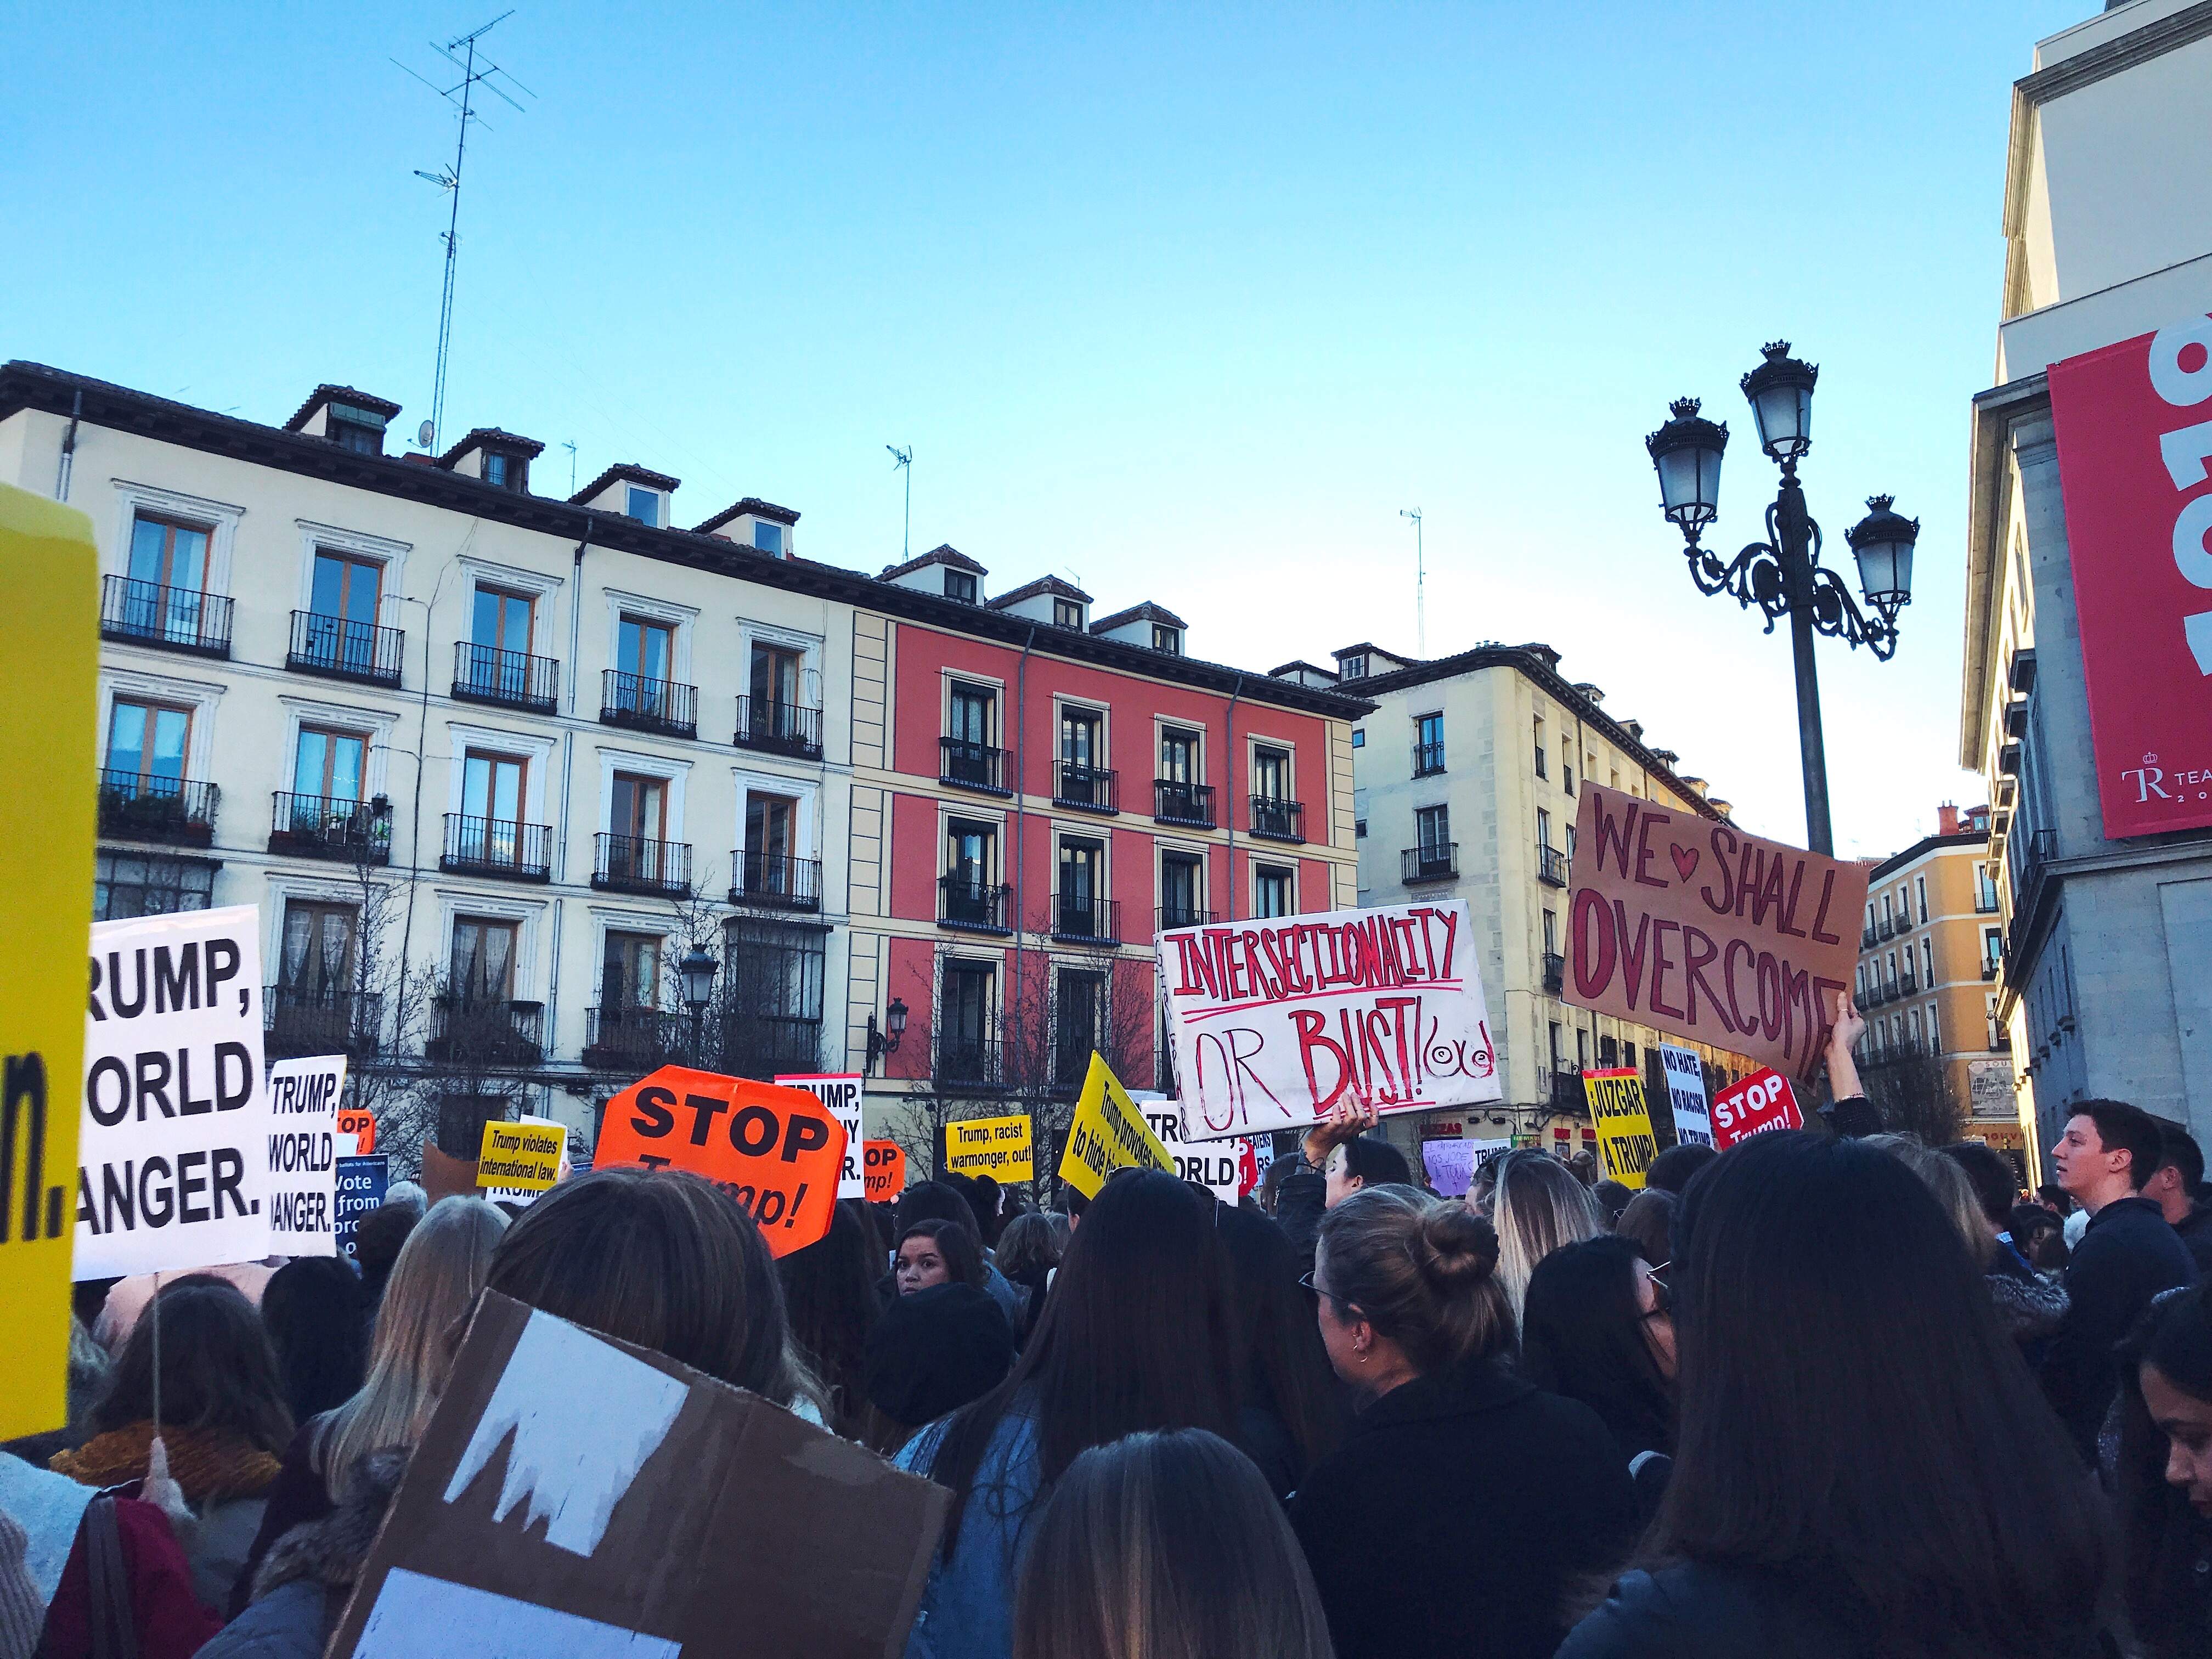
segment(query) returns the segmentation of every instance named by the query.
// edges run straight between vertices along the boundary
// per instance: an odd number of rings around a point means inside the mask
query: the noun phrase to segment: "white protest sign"
[[[1193,1142],[1311,1125],[1342,1098],[1363,1099],[1384,1114],[1498,1102],[1503,1096],[1475,957],[1473,925],[1464,900],[1348,910],[1169,931],[1159,935],[1162,995],[1182,1092],[1183,1139]]]
[[[263,1016],[258,908],[243,906],[97,923],[91,928],[92,963],[73,1277],[80,1280],[252,1261],[270,1254],[267,1136],[272,1126],[263,1073]]]
[[[1695,1051],[1662,1043],[1659,1048],[1667,1080],[1678,1144],[1711,1146],[1714,1144],[1708,1098],[1702,1064]]]
[[[1243,1190],[1243,1177],[1250,1143],[1244,1139],[1217,1139],[1187,1146],[1182,1144],[1182,1115],[1177,1103],[1156,1091],[1132,1091],[1129,1095],[1171,1157],[1177,1177],[1207,1187],[1218,1200],[1235,1206]]]
[[[270,1125],[267,1138],[268,1189],[264,1201],[272,1254],[296,1256],[337,1254],[336,1199],[337,1160],[351,1154],[356,1136],[337,1134],[334,1127],[348,1064],[343,1054],[288,1060],[269,1064],[266,1077]]]
[[[860,1073],[782,1075],[772,1079],[778,1085],[804,1089],[814,1094],[846,1129],[846,1152],[836,1198],[866,1198],[862,1167],[864,1139],[863,1115],[864,1075]]]

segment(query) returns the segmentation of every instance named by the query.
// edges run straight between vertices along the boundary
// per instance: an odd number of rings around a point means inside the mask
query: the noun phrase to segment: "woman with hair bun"
[[[1290,1517],[1311,1566],[1339,1659],[1547,1659],[1570,1625],[1568,1603],[1583,1577],[1618,1564],[1633,1540],[1633,1502],[1625,1456],[1589,1407],[1540,1392],[1504,1368],[1516,1340],[1515,1319],[1498,1276],[1499,1237],[1490,1224],[1460,1204],[1434,1201],[1409,1188],[1381,1188],[1356,1193],[1322,1219],[1311,1277],[1320,1330],[1334,1368],[1362,1403],[1341,1447],[1311,1469],[1290,1504]]]

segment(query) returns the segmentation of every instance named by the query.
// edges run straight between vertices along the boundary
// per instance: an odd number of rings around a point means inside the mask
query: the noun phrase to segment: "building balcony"
[[[447,993],[433,999],[424,1055],[430,1063],[459,1067],[517,1068],[536,1066],[543,1060],[542,1033],[544,1006],[541,1002],[482,999]]]
[[[403,631],[313,611],[293,611],[286,666],[295,672],[393,687],[400,685],[404,637]]]
[[[1542,955],[1542,984],[1545,994],[1557,995],[1563,992],[1566,961],[1563,954],[1547,951]]]
[[[1876,932],[1875,927],[1870,924],[1863,930],[1861,947],[1863,951],[1872,949],[1876,941]]]
[[[970,881],[957,875],[948,875],[939,879],[939,926],[999,934],[1010,933],[1006,915],[1011,887]]]
[[[789,702],[742,696],[738,698],[738,715],[733,745],[804,760],[820,760],[823,752],[821,711]]]
[[[586,1067],[625,1072],[643,1077],[664,1065],[681,1062],[688,1054],[689,1026],[684,1015],[634,1005],[605,1006],[587,1009],[586,1040],[580,1060]]]
[[[1915,924],[1911,914],[1908,912],[1898,916],[1896,922],[1896,933],[1900,937],[1910,931]]]
[[[1918,988],[1918,981],[1916,975],[1911,972],[1905,972],[1900,975],[1898,984],[1900,995],[1909,995],[1916,993]]]
[[[2000,908],[1998,896],[1995,889],[1991,888],[1978,894],[1973,908],[1977,915],[1996,915]]]
[[[463,641],[456,643],[454,679],[451,694],[456,700],[512,707],[548,714],[557,711],[561,665],[554,659]]]
[[[938,1039],[933,1059],[933,1078],[939,1088],[946,1086],[995,1089],[1003,1085],[1004,1073],[1002,1045],[996,1040],[949,1036]]]
[[[442,872],[539,883],[550,881],[550,826],[449,813],[444,817],[445,834],[440,866]]]
[[[1536,848],[1539,880],[1546,884],[1564,889],[1568,884],[1568,860],[1562,851],[1540,842]]]
[[[382,998],[377,994],[278,984],[264,988],[264,1054],[270,1059],[345,1054],[358,1056],[374,1053],[380,1045]]]
[[[1988,1049],[1992,1052],[2009,1052],[2012,1046],[2010,1030],[2003,1025],[1992,1024],[1988,1035]]]
[[[268,849],[274,854],[379,866],[389,865],[392,829],[390,803],[381,796],[370,802],[277,792],[273,794],[272,826]]]
[[[1217,913],[1183,904],[1162,905],[1156,908],[1156,931],[1213,926],[1218,921]]]
[[[612,670],[603,671],[603,690],[599,720],[604,724],[687,738],[696,738],[696,689],[692,686],[647,678]]]
[[[1085,894],[1059,893],[1052,896],[1051,934],[1056,939],[1097,943],[1114,943],[1119,940],[1120,902]]]
[[[1417,743],[1413,747],[1413,776],[1416,779],[1442,774],[1445,771],[1444,745],[1441,743],[1428,744]]]
[[[1553,1111],[1586,1113],[1588,1107],[1587,1093],[1578,1069],[1555,1068],[1549,1073],[1544,1103]]]
[[[1401,850],[1401,882],[1407,885],[1453,879],[1457,877],[1457,842],[1449,842]]]
[[[595,860],[591,885],[596,890],[681,898],[691,892],[690,845],[603,832],[595,837]]]
[[[204,848],[211,845],[219,789],[213,782],[161,776],[143,776],[131,771],[110,769],[100,773],[98,832],[101,837]]]
[[[231,598],[118,575],[104,576],[100,625],[103,638],[218,659],[229,658],[234,604]]]
[[[945,784],[1004,795],[1011,793],[1003,781],[1005,750],[990,745],[949,737],[940,738],[940,781]]]
[[[2002,966],[2001,958],[1985,958],[1981,966],[1981,979],[1985,981],[1994,981],[1999,978]]]
[[[1209,830],[1216,826],[1213,786],[1165,780],[1155,780],[1155,821]]]
[[[1255,795],[1249,798],[1249,833],[1256,838],[1303,844],[1303,803],[1269,796]]]
[[[1118,772],[1064,761],[1054,763],[1054,804],[1057,806],[1109,814],[1118,813]]]
[[[1885,941],[1893,939],[1896,931],[1893,918],[1885,915],[1879,922],[1876,928],[1876,937],[1878,940]]]
[[[710,1013],[708,1041],[716,1059],[712,1068],[728,1075],[767,1079],[779,1073],[811,1073],[821,1065],[821,1021],[817,1018],[763,1015],[749,1012],[726,1012],[719,1018]]]
[[[738,849],[732,852],[732,869],[738,878],[729,891],[729,902],[735,905],[805,911],[819,910],[821,903],[821,861],[776,856],[757,849]]]

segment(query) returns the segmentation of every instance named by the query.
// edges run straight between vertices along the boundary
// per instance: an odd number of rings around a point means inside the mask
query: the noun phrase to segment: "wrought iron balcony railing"
[[[229,656],[234,604],[229,597],[118,575],[104,577],[100,626],[103,637],[225,659]]]
[[[1118,772],[1061,760],[1054,763],[1054,801],[1055,805],[1105,813],[1118,813]]]
[[[940,878],[939,921],[941,926],[1004,933],[1009,930],[1006,916],[1010,887],[970,881],[955,874]]]
[[[1158,907],[1156,910],[1157,930],[1161,931],[1214,925],[1218,920],[1217,913],[1188,905],[1172,904]]]
[[[1005,751],[998,747],[949,737],[940,738],[940,781],[947,784],[1001,793],[1009,793],[1003,781]]]
[[[1272,796],[1255,795],[1249,798],[1250,817],[1248,830],[1254,837],[1303,843],[1303,803]]]
[[[390,862],[392,828],[389,802],[381,800],[371,802],[277,792],[273,794],[272,826],[268,849],[272,853],[383,866]]]
[[[598,890],[682,897],[690,894],[690,845],[603,832],[595,837],[595,860],[592,885]]]
[[[1559,994],[1563,990],[1566,960],[1562,953],[1545,952],[1542,957],[1542,983],[1544,991],[1550,994]]]
[[[1413,775],[1417,778],[1437,775],[1446,771],[1444,744],[1437,743],[1416,743],[1413,748]]]
[[[100,774],[98,833],[104,837],[199,847],[210,846],[220,789],[211,781],[148,775],[111,768]]]
[[[1088,894],[1062,892],[1052,896],[1052,934],[1057,939],[1110,942],[1119,940],[1120,902]]]
[[[694,686],[642,677],[614,670],[603,670],[603,693],[599,718],[602,723],[690,738],[696,737],[696,690]]]
[[[1405,885],[1455,878],[1457,875],[1457,845],[1455,842],[1403,849],[1401,853],[1401,881]]]
[[[1155,780],[1154,817],[1157,821],[1204,828],[1213,828],[1216,823],[1214,806],[1215,788],[1212,786],[1168,780]]]
[[[375,1052],[380,1042],[382,1000],[380,994],[309,986],[277,984],[264,988],[264,1052],[271,1059],[336,1054],[363,1054]]]
[[[392,686],[401,684],[404,636],[403,631],[313,611],[293,611],[287,667],[297,672]]]
[[[997,1040],[943,1036],[936,1042],[933,1069],[938,1084],[989,1088],[1000,1086],[1003,1075],[1001,1044]]]
[[[684,1015],[633,1005],[602,1006],[586,1010],[586,1032],[581,1062],[589,1068],[635,1072],[639,1076],[688,1057],[689,1024]]]
[[[465,641],[457,641],[453,696],[455,699],[515,707],[548,714],[556,712],[559,693],[560,665],[556,660]]]
[[[441,868],[447,872],[489,876],[536,882],[550,881],[550,826],[459,814],[447,814],[444,818],[445,832]]]
[[[822,754],[821,711],[789,702],[742,696],[738,700],[738,717],[733,744],[803,759],[819,759]]]
[[[776,856],[757,849],[738,849],[732,852],[732,868],[738,878],[728,893],[731,903],[799,910],[818,910],[821,903],[821,861]]]
[[[1540,842],[1537,846],[1538,875],[1540,881],[1551,886],[1563,888],[1568,884],[1569,863],[1565,853]]]
[[[542,1060],[543,1003],[477,998],[447,993],[433,999],[428,1034],[424,1045],[425,1057],[434,1064],[507,1068],[537,1066]]]

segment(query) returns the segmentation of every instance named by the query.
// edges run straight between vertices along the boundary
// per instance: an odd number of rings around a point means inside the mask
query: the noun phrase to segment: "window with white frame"
[[[1257,864],[1254,867],[1254,915],[1260,920],[1288,916],[1294,912],[1293,887],[1294,872],[1287,867]]]

